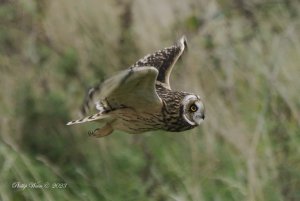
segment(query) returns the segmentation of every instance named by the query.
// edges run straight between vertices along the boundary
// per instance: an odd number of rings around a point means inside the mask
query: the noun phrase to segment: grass
[[[104,1],[92,0],[84,2],[78,0],[52,1],[6,1],[0,4],[0,20],[3,27],[0,31],[0,85],[1,89],[0,110],[2,115],[0,119],[0,200],[104,200],[111,201],[124,200],[128,201],[141,200],[188,200],[192,201],[205,200],[292,201],[300,199],[300,157],[300,93],[299,67],[300,43],[299,16],[300,4],[293,1],[217,1],[205,2],[190,0],[185,2],[177,0],[151,1]],[[87,131],[97,126],[93,123],[81,126],[67,127],[65,123],[76,116],[86,89],[120,69],[124,69],[146,54],[171,44],[184,33],[188,37],[189,51],[175,67],[171,83],[174,89],[198,93],[205,100],[207,119],[199,128],[182,133],[154,132],[136,136],[118,132],[106,138],[96,139],[87,137]],[[50,184],[50,188],[13,188],[17,181],[21,184]],[[66,188],[57,189],[56,183],[68,184]]]

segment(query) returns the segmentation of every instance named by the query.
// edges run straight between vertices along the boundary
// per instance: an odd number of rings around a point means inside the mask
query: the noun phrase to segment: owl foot
[[[103,137],[109,135],[113,132],[113,129],[110,124],[106,124],[103,128],[98,128],[92,131],[89,131],[88,134],[90,136],[98,138]]]

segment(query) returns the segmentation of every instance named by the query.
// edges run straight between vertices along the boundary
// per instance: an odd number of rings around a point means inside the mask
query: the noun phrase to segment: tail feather
[[[105,119],[110,117],[110,115],[104,114],[103,115],[100,111],[99,113],[97,113],[93,115],[85,117],[81,119],[71,121],[66,124],[66,125],[70,125],[82,123],[87,122],[93,121],[101,119]]]

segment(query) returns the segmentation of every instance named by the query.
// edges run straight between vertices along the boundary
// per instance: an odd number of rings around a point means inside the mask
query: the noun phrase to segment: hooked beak
[[[203,122],[205,118],[205,114],[203,113],[204,114],[197,115],[195,119],[194,120],[197,125],[199,125]]]

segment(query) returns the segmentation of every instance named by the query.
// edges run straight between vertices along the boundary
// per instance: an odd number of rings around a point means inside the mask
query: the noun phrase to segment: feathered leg
[[[91,136],[99,138],[102,137],[109,135],[113,132],[113,128],[112,127],[108,122],[104,127],[100,128],[98,128],[93,131],[88,132],[88,135]]]

